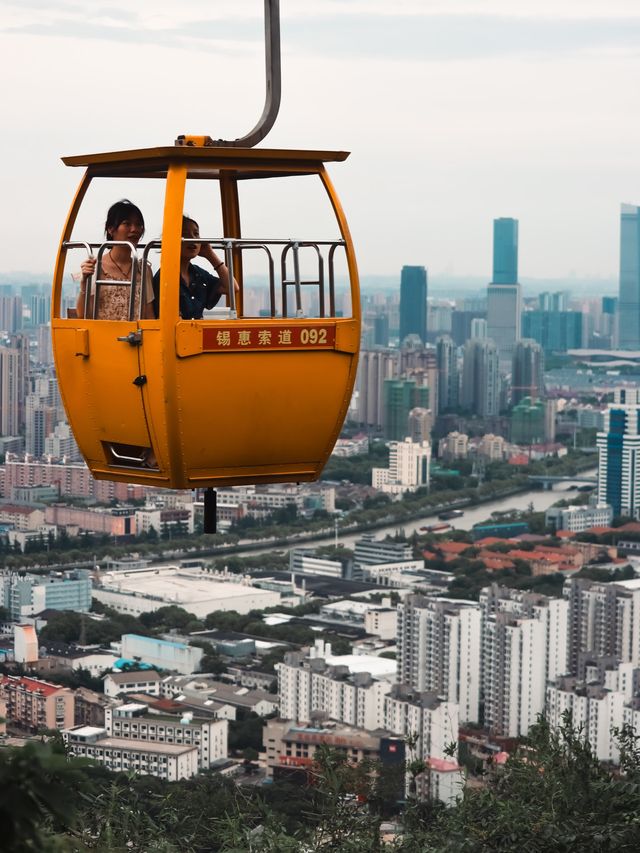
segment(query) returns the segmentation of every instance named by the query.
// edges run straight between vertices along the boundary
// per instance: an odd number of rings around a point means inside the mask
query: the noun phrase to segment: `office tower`
[[[637,586],[637,581],[612,583],[604,583],[573,577],[566,580],[562,589],[569,608],[569,623],[571,627],[569,642],[569,672],[580,675],[579,667],[582,653],[612,656],[623,662],[631,662],[635,666],[640,665],[640,590]]]
[[[23,305],[21,296],[0,296],[0,330],[10,334],[14,334],[21,331],[22,327],[22,315]]]
[[[408,335],[416,335],[423,345],[427,339],[427,273],[424,266],[403,266],[401,274],[400,295],[400,325],[399,336],[401,344]]]
[[[25,424],[25,403],[28,387],[29,355],[29,343],[26,337],[18,335],[11,338],[7,346],[0,346],[0,436],[14,436],[20,434]]]
[[[499,414],[500,383],[499,378],[499,362],[497,350],[493,340],[470,340],[464,345],[460,404],[462,408],[482,417],[491,417]]]
[[[614,402],[605,410],[603,431],[597,434],[597,443],[599,454],[598,477],[598,502],[611,504],[615,515],[623,515],[638,518],[640,514],[640,389],[617,389],[614,393]]]
[[[518,220],[510,218],[499,218],[494,220],[493,227],[493,274],[492,283],[499,285],[509,285],[518,283]]]
[[[459,704],[461,722],[477,722],[479,718],[481,627],[481,612],[475,602],[434,599],[419,595],[408,595],[398,607],[398,630],[397,637],[399,681],[419,691],[432,691],[452,702]]]
[[[486,319],[486,311],[456,310],[452,313],[451,336],[457,346],[461,346],[473,336],[471,330],[473,319]]]
[[[541,311],[556,312],[560,311],[564,312],[568,310],[570,293],[564,291],[556,292],[544,292],[540,294],[538,298],[539,308]]]
[[[384,381],[399,377],[399,351],[381,349],[372,351],[363,351],[360,356],[357,379],[356,412],[355,418],[358,423],[374,429],[382,429],[384,418]]]
[[[442,336],[436,340],[436,357],[438,373],[438,411],[441,412],[448,409],[456,408],[458,404],[459,388],[459,379],[456,347],[452,339],[448,336]]]
[[[551,312],[540,310],[526,311],[522,314],[522,336],[534,340],[541,345],[545,353],[562,353],[572,349],[580,349],[583,345],[583,313],[578,311],[557,311]]]
[[[618,297],[602,297],[601,309],[600,328],[604,346],[608,343],[609,347],[613,349],[618,347]]]
[[[567,673],[569,645],[569,606],[566,600],[512,589],[493,584],[481,591],[479,602],[482,616],[481,692],[484,701],[485,723],[495,734],[513,737],[526,735],[544,709],[547,682]]]
[[[621,349],[640,350],[640,208],[629,204],[622,204],[621,209],[619,299],[619,345]]]
[[[409,426],[409,415],[412,409],[417,408],[429,409],[430,389],[424,385],[418,384],[415,380],[407,379],[389,379],[384,381],[384,420],[383,425],[385,438],[397,441],[404,441],[408,434]]]
[[[522,339],[515,344],[512,366],[512,404],[517,405],[525,396],[535,400],[543,395],[544,387],[544,356],[540,345],[531,339]]]
[[[493,277],[487,291],[487,310],[488,334],[494,341],[498,349],[501,361],[510,361],[514,344],[520,338],[522,305],[521,286],[518,282],[518,221],[510,218],[494,219],[493,250]]]
[[[419,443],[408,437],[401,441],[391,442],[389,446],[389,468],[372,468],[372,487],[388,494],[401,495],[405,492],[412,492],[422,487],[429,487],[430,475],[431,446],[428,439]]]
[[[373,324],[373,340],[374,346],[389,347],[389,319],[387,315],[378,315],[374,317]]]

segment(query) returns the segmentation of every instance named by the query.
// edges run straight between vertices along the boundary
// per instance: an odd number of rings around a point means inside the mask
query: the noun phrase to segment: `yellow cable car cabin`
[[[80,450],[95,477],[178,489],[311,480],[318,478],[340,432],[354,386],[360,337],[360,304],[356,261],[346,218],[323,163],[345,160],[347,153],[180,145],[65,158],[66,165],[86,167],[62,234],[53,283],[52,334],[60,391]],[[89,254],[98,258],[92,294],[109,285],[100,267],[113,244],[104,237],[101,227],[108,205],[126,196],[143,209],[148,229],[140,244],[131,248],[130,300],[122,318],[101,319],[98,298],[87,301],[82,319],[76,316],[78,269]],[[201,239],[223,256],[239,290],[230,289],[226,306],[213,308],[197,320],[183,320],[179,314],[180,264],[183,213],[199,221]],[[142,319],[142,298],[136,293],[147,269],[160,274],[154,319]],[[309,227],[302,223],[320,200],[321,212],[311,214]],[[298,185],[305,186],[301,202]]]

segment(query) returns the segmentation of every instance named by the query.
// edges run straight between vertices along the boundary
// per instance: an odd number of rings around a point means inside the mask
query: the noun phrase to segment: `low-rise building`
[[[168,605],[180,606],[202,619],[212,611],[232,610],[245,614],[253,610],[277,606],[282,598],[278,592],[256,588],[248,578],[237,575],[223,575],[186,567],[164,566],[139,568],[125,573],[116,571],[104,573],[94,585],[93,596],[103,603],[121,612],[138,616],[142,613],[151,612]]]
[[[204,653],[203,649],[186,643],[170,641],[157,638],[133,634],[126,634],[122,636],[121,645],[122,656],[127,659],[137,660],[160,669],[178,672],[186,675],[198,671]]]
[[[160,687],[161,695],[170,698],[174,698],[187,704],[191,698],[198,698],[248,712],[253,712],[261,716],[265,716],[278,710],[279,704],[278,696],[259,689],[253,689],[207,678],[199,677],[185,684],[185,679],[175,676],[165,676],[162,681]]]
[[[3,573],[0,577],[0,602],[9,610],[14,621],[20,621],[46,610],[70,610],[78,612],[88,612],[91,607],[91,577],[88,571],[76,569],[59,573],[52,573],[48,575],[35,575],[27,574],[23,576],[13,573]]]
[[[593,527],[609,527],[613,519],[613,507],[605,502],[586,505],[572,505],[565,507],[552,506],[545,512],[545,525],[556,530],[567,530],[573,532],[582,532]]]
[[[90,758],[115,772],[133,772],[139,775],[152,775],[167,781],[177,781],[191,778],[197,774],[199,769],[198,750],[195,745],[164,744],[109,737],[105,729],[91,726],[80,726],[67,729],[63,733],[69,754],[78,757]]]
[[[201,770],[209,769],[214,762],[227,757],[228,721],[195,717],[193,713],[186,711],[180,716],[173,716],[150,713],[147,704],[127,703],[114,707],[108,707],[105,711],[105,727],[108,737],[123,739],[133,742],[139,742],[162,745],[173,744],[185,746],[195,746],[198,752],[198,765]]]
[[[6,721],[34,731],[45,729],[64,729],[74,724],[74,695],[71,689],[34,678],[4,675],[0,677],[0,698],[6,702]]]
[[[161,676],[157,671],[150,669],[141,669],[141,670],[121,672],[110,672],[103,677],[105,695],[113,698],[132,693],[143,693],[153,696],[160,696],[160,688]]]

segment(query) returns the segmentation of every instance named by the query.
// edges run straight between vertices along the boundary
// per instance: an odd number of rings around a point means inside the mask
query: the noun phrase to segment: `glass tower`
[[[399,319],[400,333],[400,345],[409,334],[417,335],[424,345],[427,334],[427,273],[424,266],[403,266],[401,273],[400,298],[400,315]]]
[[[619,300],[619,345],[620,349],[635,350],[640,350],[640,208],[632,205],[622,204],[621,209]]]
[[[493,273],[492,284],[516,284],[518,280],[518,220],[510,218],[500,218],[494,220],[493,243]]]

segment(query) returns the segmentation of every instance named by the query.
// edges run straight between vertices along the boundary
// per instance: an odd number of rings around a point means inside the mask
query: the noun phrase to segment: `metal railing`
[[[205,243],[224,252],[230,285],[235,279],[234,268],[236,258],[246,251],[260,251],[265,253],[268,273],[270,317],[277,317],[274,247],[282,247],[280,258],[282,317],[288,317],[288,288],[294,288],[295,317],[303,317],[303,288],[317,287],[319,317],[335,317],[336,308],[335,289],[335,253],[338,248],[346,249],[345,240],[306,241],[294,239],[252,238],[199,238],[182,238],[182,244]],[[146,244],[140,244],[136,247],[125,241],[107,241],[100,243],[77,241],[64,242],[63,249],[84,248],[89,256],[97,249],[97,261],[93,287],[86,289],[84,311],[85,318],[90,314],[90,299],[93,291],[94,298],[92,314],[93,319],[98,319],[99,294],[101,286],[126,285],[130,286],[129,311],[129,320],[134,320],[136,292],[139,282],[141,287],[138,316],[142,319],[145,270],[150,269],[149,256],[151,251],[162,247],[162,240],[153,240]],[[123,244],[130,249],[132,262],[130,277],[127,281],[101,278],[103,254],[108,248]],[[301,251],[305,249],[311,249],[315,255],[317,273],[316,277],[301,279]],[[237,318],[237,310],[235,288],[231,285],[228,289],[229,306],[231,318]],[[322,247],[329,247],[326,259]],[[290,259],[292,263],[292,276],[289,272]],[[138,250],[142,250],[142,258],[138,254]],[[326,309],[328,291],[328,314]]]

